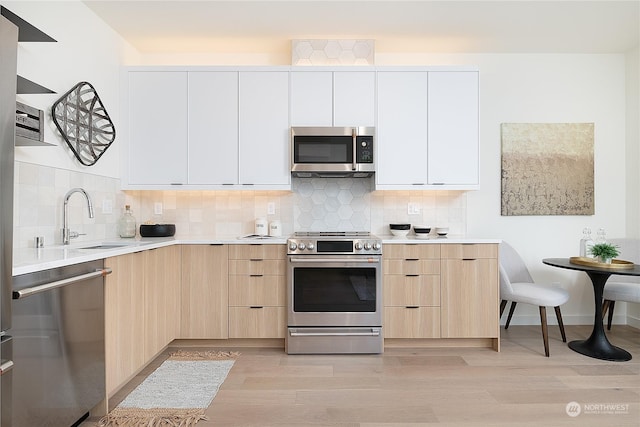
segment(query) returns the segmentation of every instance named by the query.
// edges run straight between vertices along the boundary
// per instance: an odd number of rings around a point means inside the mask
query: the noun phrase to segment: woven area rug
[[[207,418],[204,414],[205,410],[212,402],[239,354],[235,352],[196,352],[178,351],[171,354],[167,360],[150,375],[115,408],[98,422],[99,427],[143,427],[182,427],[193,426],[199,421]]]

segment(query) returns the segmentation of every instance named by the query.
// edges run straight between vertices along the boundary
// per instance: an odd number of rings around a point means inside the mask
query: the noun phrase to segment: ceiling
[[[407,1],[267,0],[250,1],[242,0],[159,1],[137,0],[102,1],[88,0],[85,4],[141,53],[267,53],[289,51],[292,39],[375,39],[376,52],[477,53],[624,53],[640,43],[640,0],[612,1],[518,1],[514,0],[490,1],[440,1],[418,0]]]

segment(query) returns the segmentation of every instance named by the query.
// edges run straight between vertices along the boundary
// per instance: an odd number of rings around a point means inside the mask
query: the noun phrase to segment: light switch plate
[[[112,200],[108,199],[103,199],[102,204],[102,213],[105,214],[111,214],[113,211],[113,204]]]
[[[162,215],[163,211],[163,204],[160,202],[155,202],[154,205],[154,214],[158,215]]]
[[[273,202],[269,202],[267,205],[267,214],[270,215],[275,215],[275,203]]]
[[[420,205],[417,203],[413,203],[409,202],[408,205],[408,214],[411,215],[419,215],[420,213]]]

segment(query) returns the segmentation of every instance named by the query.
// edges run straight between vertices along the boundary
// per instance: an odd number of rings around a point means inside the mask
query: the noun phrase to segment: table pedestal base
[[[604,340],[594,339],[593,336],[586,340],[569,341],[568,347],[573,350],[581,354],[598,359],[610,361],[628,361],[632,359],[632,355],[624,349],[611,345],[605,336]]]

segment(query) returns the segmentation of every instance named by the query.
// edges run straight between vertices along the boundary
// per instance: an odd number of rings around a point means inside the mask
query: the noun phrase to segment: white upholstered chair
[[[607,328],[611,330],[614,309],[616,301],[640,303],[640,277],[634,276],[611,275],[605,285],[603,295],[603,317],[608,313],[608,324]],[[614,238],[607,241],[619,247],[620,254],[618,258],[640,264],[640,239],[626,238]]]
[[[563,342],[567,342],[560,310],[560,306],[568,301],[569,293],[565,290],[555,286],[539,284],[534,282],[524,262],[515,249],[505,242],[501,242],[499,251],[500,271],[500,293],[501,297],[500,314],[501,317],[508,301],[512,302],[505,326],[507,330],[517,303],[525,303],[534,305],[539,307],[545,353],[545,356],[549,357],[549,352],[546,307],[554,307]]]

